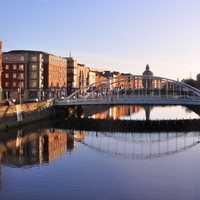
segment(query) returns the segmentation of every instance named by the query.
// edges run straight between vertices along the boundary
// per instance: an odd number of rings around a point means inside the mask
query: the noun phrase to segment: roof
[[[65,58],[60,56],[59,56],[49,53],[43,51],[31,50],[10,50],[12,51],[4,52],[3,51],[4,54],[9,53],[36,53],[49,55],[56,56],[61,58]]]

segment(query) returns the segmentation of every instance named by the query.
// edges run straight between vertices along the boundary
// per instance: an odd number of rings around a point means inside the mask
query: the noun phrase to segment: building
[[[61,96],[63,91],[66,86],[67,80],[67,64],[66,60],[60,57],[56,56],[43,52],[39,51],[21,50],[16,50],[3,53],[3,66],[2,81],[2,85],[4,92],[5,98],[12,98],[19,99],[19,94],[24,100],[29,99],[37,98],[40,99],[49,98],[54,95]]]
[[[67,89],[68,95],[72,93],[77,89],[78,89],[79,85],[78,87],[78,74],[77,76],[78,72],[78,64],[76,60],[74,58],[70,57],[67,57],[65,58],[67,62]]]
[[[90,67],[89,74],[89,85],[94,84],[95,84],[96,80],[96,73],[95,69],[91,69]]]
[[[0,102],[2,99],[2,41],[0,41]]]
[[[107,76],[102,72],[96,72],[96,85],[97,87],[103,84],[105,84],[105,85],[109,83],[109,80]]]
[[[153,78],[153,73],[154,72],[150,71],[150,68],[148,64],[147,63],[145,71],[143,73],[143,85],[144,89],[152,89],[153,85],[153,81],[152,76]]]
[[[44,86],[46,90],[47,88],[47,95],[49,95],[49,97],[53,97],[57,96],[58,97],[62,96],[66,96],[67,92],[67,62],[64,58],[50,54],[46,54],[47,60],[47,66],[44,70]]]
[[[77,75],[78,81],[78,88],[87,88],[85,87],[89,86],[89,76],[90,68],[86,66],[83,64],[78,63],[77,68],[78,66],[78,75],[77,73],[78,77]]]
[[[89,85],[90,69],[91,68],[87,67],[83,64],[78,63],[74,58],[70,57],[66,57],[65,59],[67,60],[67,87],[68,95],[69,95],[74,92],[74,91],[78,89],[87,87]]]

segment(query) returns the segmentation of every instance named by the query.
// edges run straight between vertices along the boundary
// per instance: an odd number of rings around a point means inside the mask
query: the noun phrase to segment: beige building
[[[89,74],[89,85],[94,84],[96,81],[96,71],[94,69],[90,69]]]
[[[77,75],[78,83],[78,88],[84,88],[88,86],[89,84],[89,76],[90,68],[85,66],[86,65],[82,64],[78,63],[78,77]]]

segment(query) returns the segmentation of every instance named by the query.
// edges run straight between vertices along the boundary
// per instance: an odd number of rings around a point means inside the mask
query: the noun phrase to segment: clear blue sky
[[[30,49],[47,51],[54,54],[64,56],[70,51],[74,57],[78,58],[81,62],[95,67],[112,69],[137,74],[141,74],[147,62],[156,75],[162,75],[171,78],[178,78],[189,77],[190,73],[194,78],[196,74],[200,72],[200,0],[0,0],[0,37],[4,43],[4,50],[21,49]]]

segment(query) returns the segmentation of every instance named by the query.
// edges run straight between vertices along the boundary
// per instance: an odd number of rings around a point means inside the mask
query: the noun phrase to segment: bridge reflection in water
[[[106,155],[117,157],[129,159],[137,159],[135,160],[142,159],[140,160],[146,159],[150,159],[167,156],[175,154],[187,150],[187,149],[199,144],[200,140],[200,132],[180,133],[132,133],[134,134],[129,133],[123,134],[125,133],[102,133],[104,132],[96,133],[92,132],[88,133],[86,139],[81,143],[89,148],[101,153],[108,154]]]
[[[173,155],[187,150],[199,144],[200,140],[200,132],[190,132],[186,133],[182,132],[142,133],[137,132],[133,133],[126,133],[114,132],[116,133],[106,132],[82,131],[64,129],[59,128],[59,125],[56,125],[57,128],[50,126],[33,129],[27,129],[8,132],[4,134],[0,134],[0,170],[2,164],[10,167],[27,168],[45,164],[46,165],[51,165],[51,162],[57,160],[63,156],[67,156],[68,152],[72,153],[75,148],[86,149],[108,156],[108,158],[113,157],[117,159],[123,159],[140,160],[160,158]],[[0,177],[1,184],[3,184],[2,177]],[[3,172],[0,172],[1,176]]]
[[[4,138],[1,134],[0,153],[0,160],[2,164],[17,167],[28,167],[38,165],[47,164],[54,160],[56,160],[63,156],[68,152],[72,152],[76,148],[78,143],[100,153],[102,153],[118,157],[136,159],[151,159],[168,155],[171,155],[191,148],[199,143],[200,139],[200,132],[193,132],[185,133],[181,132],[159,133],[137,133],[103,132],[83,131],[79,131],[55,128],[44,128],[34,132],[24,133],[21,129],[17,131],[16,136],[10,135]]]
[[[153,194],[158,190],[167,189],[167,192],[173,190],[175,195],[178,188],[173,186],[168,189],[164,187],[161,181],[165,179],[167,186],[171,184],[174,180],[177,170],[173,173],[169,170],[179,168],[178,172],[184,170],[175,177],[182,178],[175,184],[180,185],[185,189],[184,175],[187,169],[192,170],[193,175],[192,180],[188,185],[193,185],[193,179],[198,179],[198,160],[200,140],[200,131],[196,131],[192,126],[191,130],[185,129],[182,131],[175,131],[174,126],[167,132],[165,125],[162,131],[151,131],[148,125],[140,132],[133,127],[133,131],[123,132],[118,129],[111,131],[103,129],[105,125],[90,129],[89,121],[109,121],[112,127],[121,121],[133,123],[132,119],[137,119],[141,125],[145,114],[145,109],[147,109],[147,125],[151,124],[151,118],[169,122],[172,116],[176,119],[175,111],[179,112],[180,119],[185,119],[189,123],[190,118],[197,122],[197,126],[199,126],[199,117],[197,107],[194,112],[182,107],[145,107],[137,106],[96,108],[91,110],[91,105],[89,111],[85,107],[84,114],[86,118],[93,117],[93,119],[84,119],[87,123],[85,127],[79,129],[78,124],[82,119],[76,119],[74,127],[69,128],[68,124],[72,125],[72,119],[67,118],[61,121],[53,121],[26,126],[18,130],[12,130],[0,133],[0,196],[4,195],[9,197],[11,189],[14,197],[17,196],[21,199],[28,199],[30,190],[35,198],[35,186],[39,187],[37,195],[42,199],[48,195],[47,199],[53,198],[55,186],[63,199],[69,194],[78,195],[71,199],[77,199],[78,196],[84,199],[93,199],[99,194],[99,199],[103,199],[102,190],[99,191],[103,184],[113,195],[114,190],[110,189],[110,180],[116,175],[119,181],[112,181],[116,189],[118,185],[121,192],[121,187],[127,188],[126,182],[130,186],[125,192],[129,193],[131,188],[139,189],[135,187],[140,182],[142,189],[138,191],[140,196],[149,187],[149,183],[153,183],[156,189],[153,190]],[[87,198],[86,193],[90,195],[91,185],[95,182],[93,198]],[[161,119],[161,113],[169,113],[169,120]],[[156,183],[151,179],[152,175],[157,176]],[[82,190],[85,186],[85,180],[89,189]],[[191,168],[184,165],[190,163]],[[12,180],[14,174],[16,180]],[[24,196],[20,194],[22,191],[25,195]],[[162,199],[159,195],[155,197]],[[117,199],[114,196],[110,199]],[[31,166],[35,169],[30,170]],[[196,165],[192,164],[197,161]],[[30,183],[26,184],[29,179]],[[135,195],[131,195],[130,199]],[[191,180],[191,177],[186,180]],[[166,178],[170,175],[169,179]]]
[[[200,117],[200,110],[197,106],[196,108],[181,106],[156,106],[142,105],[144,106],[138,105],[123,105],[119,106],[106,106],[108,107],[102,106],[96,106],[91,108],[89,107],[83,107],[83,113],[84,117],[88,118],[99,119],[111,119],[116,120],[120,119],[125,120],[172,120],[193,119],[199,119]]]

